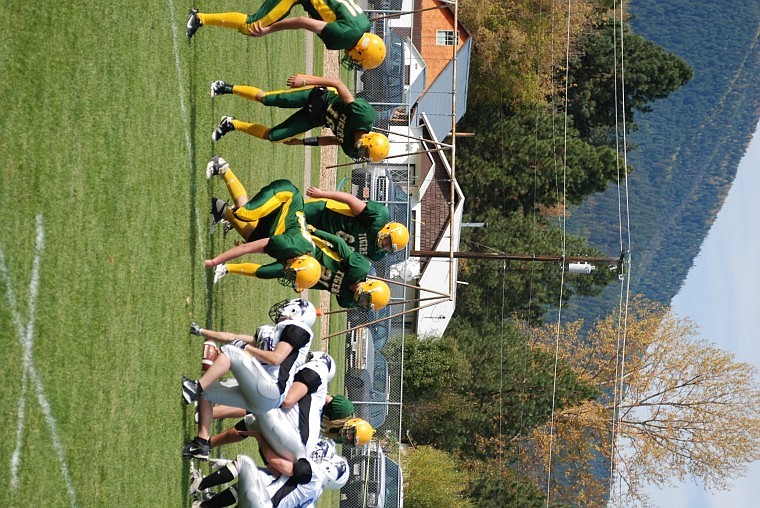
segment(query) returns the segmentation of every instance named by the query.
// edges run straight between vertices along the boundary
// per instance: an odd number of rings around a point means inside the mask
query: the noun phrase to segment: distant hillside
[[[632,291],[668,304],[678,291],[733,181],[739,163],[760,116],[760,47],[757,40],[760,23],[760,3],[740,0],[717,0],[709,2],[633,0],[629,9],[635,16],[631,23],[635,31],[681,57],[694,67],[694,80],[666,99],[652,104],[653,112],[635,115],[639,130],[627,139],[637,147],[627,155],[634,171],[629,178],[632,260]],[[609,189],[606,193],[594,197],[573,211],[567,223],[571,232],[588,236],[593,244],[613,255],[619,254],[617,189]],[[568,319],[600,316],[617,303],[619,287],[614,285],[602,297],[577,299],[563,315]]]

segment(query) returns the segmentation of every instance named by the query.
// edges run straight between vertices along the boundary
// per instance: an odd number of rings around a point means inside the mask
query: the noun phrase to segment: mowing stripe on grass
[[[64,452],[57,433],[57,425],[46,397],[39,377],[33,364],[32,352],[34,339],[34,323],[36,315],[36,303],[39,285],[39,276],[42,250],[44,245],[44,229],[42,215],[36,215],[36,239],[31,278],[29,288],[29,314],[26,326],[24,326],[18,310],[16,297],[5,259],[4,250],[0,244],[0,273],[6,284],[6,297],[8,301],[13,322],[17,329],[18,337],[23,353],[22,388],[18,408],[19,412],[16,433],[17,443],[11,458],[11,487],[15,490],[18,484],[18,469],[21,458],[21,444],[25,422],[25,416],[27,384],[30,380],[34,386],[38,402],[42,410],[58,460],[68,495],[72,506],[77,506],[76,494],[69,474]]]
[[[173,0],[168,0],[172,32],[172,41],[175,64],[177,72],[178,88],[178,97],[182,114],[184,134],[188,157],[188,166],[191,176],[194,175],[195,147],[191,137],[189,125],[189,115],[184,92],[184,85],[183,69],[180,57],[177,24],[174,14],[175,10]],[[192,213],[196,223],[197,239],[199,243],[200,252],[205,252],[203,241],[203,237],[198,210],[195,201],[192,206]],[[206,284],[206,301],[209,302],[211,297],[208,286]],[[191,184],[194,190],[196,184],[194,178]]]

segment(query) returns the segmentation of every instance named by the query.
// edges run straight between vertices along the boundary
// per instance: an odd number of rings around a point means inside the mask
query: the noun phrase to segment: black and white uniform
[[[212,403],[238,407],[254,412],[263,412],[280,406],[298,368],[304,364],[310,349],[313,333],[310,327],[300,321],[286,320],[271,326],[261,327],[256,334],[260,337],[259,344],[266,344],[272,351],[281,340],[288,343],[294,348],[279,366],[264,364],[239,348],[228,344],[221,348],[230,361],[234,379],[215,382],[204,390],[204,397]]]
[[[301,459],[297,465],[299,469],[299,474],[292,477],[282,475],[275,477],[267,469],[259,468],[250,457],[243,455],[238,455],[237,459],[239,475],[237,487],[239,507],[250,508],[301,508],[312,507],[322,492],[325,475],[324,470],[315,462],[310,459]]]
[[[294,377],[294,381],[301,382],[307,386],[308,390],[306,395],[295,405],[291,408],[287,409],[278,408],[245,416],[245,423],[248,430],[259,430],[266,441],[279,456],[292,461],[308,456],[313,450],[319,439],[321,416],[321,412],[326,400],[328,368],[324,361],[318,360],[308,362],[299,368]]]

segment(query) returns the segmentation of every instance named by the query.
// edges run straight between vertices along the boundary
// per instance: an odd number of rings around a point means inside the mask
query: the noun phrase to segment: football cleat
[[[207,164],[206,173],[207,180],[214,176],[221,176],[225,174],[226,170],[230,167],[228,162],[224,159],[220,157],[215,155]]]
[[[203,390],[199,382],[188,378],[183,376],[182,385],[182,393],[183,399],[186,404],[189,404],[198,400],[202,396]]]
[[[203,25],[198,15],[198,8],[191,8],[189,12],[187,24],[187,36],[189,41],[198,29]]]
[[[216,80],[211,85],[211,90],[210,94],[212,98],[218,95],[232,94],[233,85],[226,82],[222,80]]]
[[[183,457],[190,458],[194,458],[204,460],[208,459],[210,448],[210,443],[206,439],[204,444],[199,437],[196,437],[184,446],[182,452]]]
[[[225,264],[221,264],[217,266],[215,270],[213,283],[215,284],[219,282],[228,272],[228,271]]]
[[[213,130],[212,136],[212,140],[215,142],[221,139],[225,135],[229,132],[236,130],[233,124],[234,117],[225,116],[221,118],[221,119],[218,127]]]
[[[218,198],[212,197],[211,200],[212,205],[211,206],[212,224],[218,224],[225,220],[225,211],[228,206],[227,202]]]

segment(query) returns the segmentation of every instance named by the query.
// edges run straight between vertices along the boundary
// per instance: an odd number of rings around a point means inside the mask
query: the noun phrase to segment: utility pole
[[[459,252],[454,252],[452,257],[463,259],[483,259],[506,260],[537,262],[576,263],[588,262],[591,263],[604,263],[616,265],[621,270],[626,252],[622,252],[618,258],[608,257],[581,256],[541,255],[514,255],[499,253]],[[450,258],[451,253],[444,251],[416,250],[412,250],[409,256],[416,257],[445,258]]]

